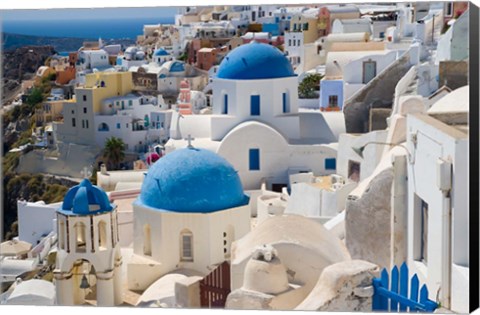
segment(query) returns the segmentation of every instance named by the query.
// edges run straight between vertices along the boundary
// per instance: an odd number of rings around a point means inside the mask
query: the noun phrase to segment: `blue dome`
[[[165,56],[169,55],[167,51],[166,51],[162,48],[159,49],[154,52],[154,56]]]
[[[247,204],[249,199],[244,195],[242,185],[239,177],[232,165],[218,155],[205,149],[188,148],[173,151],[160,159],[152,165],[145,177],[137,203],[159,210],[164,210],[180,212],[206,213],[241,206]]]
[[[185,68],[184,63],[178,61],[174,61],[176,62],[173,62],[170,68],[170,72],[181,72],[185,71]]]
[[[253,41],[249,44],[246,44],[238,47],[233,50],[223,59],[218,69],[217,78],[225,79],[240,80],[269,79],[296,76],[289,61],[280,50],[273,46]]]
[[[107,194],[100,188],[91,184],[91,183],[88,179],[84,179],[80,184],[70,188],[65,197],[62,205],[58,212],[68,215],[89,215],[113,210],[113,206],[109,201]]]

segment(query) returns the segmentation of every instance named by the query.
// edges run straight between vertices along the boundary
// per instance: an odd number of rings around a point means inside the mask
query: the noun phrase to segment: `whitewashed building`
[[[66,194],[62,205],[57,211],[58,248],[54,273],[57,303],[61,305],[76,305],[83,304],[88,293],[87,289],[95,287],[97,306],[113,306],[123,303],[122,290],[122,274],[121,270],[122,260],[120,249],[116,207],[110,203],[108,197],[104,191],[84,179],[80,184],[71,188]]]
[[[240,180],[233,167],[225,160],[216,154],[205,149],[187,148],[168,154],[153,164],[146,175],[139,198],[134,202],[134,254],[128,265],[128,288],[135,290],[144,290],[162,276],[177,269],[192,270],[204,275],[208,274],[216,265],[230,259],[230,250],[232,242],[240,238],[250,231],[250,215],[249,198],[244,194]]]
[[[269,45],[254,42],[250,44],[239,46],[224,58],[212,83],[213,93],[212,115],[196,115],[180,116],[174,112],[171,125],[171,138],[166,145],[167,153],[186,146],[188,141],[184,139],[189,135],[194,138],[192,143],[196,147],[206,148],[219,154],[233,164],[239,174],[245,189],[258,189],[263,182],[267,183],[267,188],[278,191],[288,184],[288,173],[313,171],[317,175],[334,173],[326,168],[327,160],[336,158],[336,151],[325,144],[337,141],[339,134],[345,130],[343,113],[323,113],[311,111],[303,112],[298,110],[298,81],[289,61],[278,49]]]
[[[145,52],[141,49],[137,47],[128,47],[125,51],[123,55],[118,55],[116,64],[122,67],[122,69],[127,70],[131,67],[137,67],[143,65],[147,63],[145,55]]]
[[[438,101],[428,111],[428,115],[416,114],[407,116],[407,146],[414,161],[408,168],[408,259],[409,267],[428,285],[431,300],[438,299],[443,306],[456,312],[463,313],[468,312],[469,256],[469,190],[468,186],[469,162],[469,136],[468,127],[469,85],[452,92]]]
[[[35,202],[17,201],[18,224],[19,240],[28,242],[34,245],[39,242],[52,231],[56,231],[56,215],[55,217],[56,210],[60,205],[59,203],[51,204],[46,204],[42,201]]]
[[[172,110],[162,110],[163,99],[134,94],[127,94],[127,95],[103,99],[100,112],[94,116],[95,134],[95,139],[96,143],[99,147],[103,147],[107,139],[111,137],[116,137],[122,139],[126,145],[126,151],[131,152],[147,152],[149,145],[160,144],[167,141],[169,137],[169,132]]]

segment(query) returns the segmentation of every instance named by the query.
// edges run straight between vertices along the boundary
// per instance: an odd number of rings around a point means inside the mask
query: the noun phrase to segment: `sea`
[[[137,36],[143,34],[143,26],[146,24],[174,24],[174,17],[170,18],[160,17],[162,18],[155,18],[101,19],[56,20],[30,20],[2,21],[2,32],[26,35],[56,37],[71,37],[96,39],[100,38],[105,39],[136,39]]]

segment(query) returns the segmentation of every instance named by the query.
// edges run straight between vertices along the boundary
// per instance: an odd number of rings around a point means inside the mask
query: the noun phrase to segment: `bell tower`
[[[115,206],[111,204],[105,192],[100,188],[91,184],[88,179],[84,179],[80,184],[71,188],[65,196],[62,206],[57,211],[58,248],[54,273],[56,287],[57,301],[58,305],[78,305],[85,304],[87,300],[96,300],[97,306],[114,306],[122,303],[122,288],[121,269],[122,261],[120,249],[118,232],[117,211]]]

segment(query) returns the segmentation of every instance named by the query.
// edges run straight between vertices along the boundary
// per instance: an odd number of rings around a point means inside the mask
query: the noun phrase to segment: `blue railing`
[[[375,311],[400,312],[433,312],[438,306],[438,304],[428,299],[428,290],[425,284],[419,289],[419,280],[416,274],[411,278],[409,283],[408,272],[408,267],[404,262],[399,270],[397,266],[392,269],[390,278],[386,269],[382,270],[380,278],[373,279],[374,292],[372,309]]]

